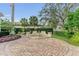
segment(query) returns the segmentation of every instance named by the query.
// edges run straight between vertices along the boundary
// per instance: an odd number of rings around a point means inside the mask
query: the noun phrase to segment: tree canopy
[[[79,31],[79,8],[74,12],[70,12],[68,15],[68,17],[64,25],[65,25],[65,29],[71,32],[74,31],[72,32]]]
[[[33,26],[37,26],[38,24],[38,18],[35,16],[30,16],[29,21],[30,25]]]
[[[40,15],[41,22],[43,20],[47,21],[43,23],[46,23],[50,21],[52,21],[52,22],[54,25],[54,27],[57,27],[57,24],[58,26],[60,21],[63,28],[64,24],[64,22],[67,18],[69,12],[72,11],[73,7],[74,9],[78,6],[74,6],[77,4],[67,3],[47,3],[49,4],[45,4],[45,5],[40,12],[39,17]],[[52,25],[52,27],[53,27],[53,26]]]
[[[26,18],[22,18],[20,21],[21,25],[25,27],[26,26],[28,25],[28,22]]]

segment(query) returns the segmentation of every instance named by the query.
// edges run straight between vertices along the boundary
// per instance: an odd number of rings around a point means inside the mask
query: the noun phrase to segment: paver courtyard
[[[0,43],[0,55],[6,55],[21,56],[50,56],[55,55],[55,56],[70,55],[79,55],[79,48],[71,45],[67,43],[64,41],[59,40],[54,38],[46,37],[49,35],[45,34],[42,33],[40,34],[35,33],[37,34],[30,34],[26,35],[28,34],[22,36],[21,38],[16,40],[2,43]]]

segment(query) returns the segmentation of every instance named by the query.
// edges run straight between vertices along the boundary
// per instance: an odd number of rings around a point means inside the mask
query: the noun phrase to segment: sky
[[[43,3],[16,3],[15,6],[15,21],[21,20],[20,19],[25,17],[26,18],[28,19],[30,16],[38,16],[40,11],[44,5]],[[0,12],[2,12],[6,18],[10,19],[11,15],[11,10],[10,5],[11,4],[7,3],[2,4],[4,3],[0,3]]]

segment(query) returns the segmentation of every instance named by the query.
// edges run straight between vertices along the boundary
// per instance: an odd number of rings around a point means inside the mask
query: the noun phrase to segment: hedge
[[[5,32],[3,31],[1,32],[0,33],[0,37],[4,36],[9,35],[9,32]]]
[[[42,32],[40,31],[45,31],[46,33],[51,32],[52,32],[53,35],[53,29],[51,28],[27,28],[26,27],[25,32],[29,32],[32,33],[33,31]],[[23,28],[15,28],[15,32],[18,33],[18,32],[22,32]]]

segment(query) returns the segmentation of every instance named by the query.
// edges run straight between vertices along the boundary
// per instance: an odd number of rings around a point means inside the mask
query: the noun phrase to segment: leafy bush
[[[70,40],[68,42],[74,45],[79,45],[79,32],[77,32],[72,36],[74,37],[70,38]]]
[[[2,32],[4,31],[0,32],[0,37],[4,36],[9,35],[9,32]]]
[[[1,20],[1,31],[9,31],[9,33],[12,27],[12,23],[8,20],[7,19],[5,20]]]
[[[18,34],[19,32],[23,32],[23,29],[21,28],[15,28],[15,33]]]
[[[74,35],[74,32],[68,32],[67,37],[70,38]]]

